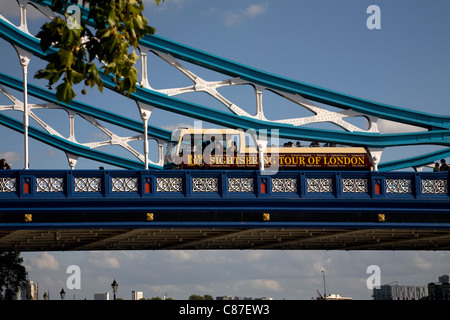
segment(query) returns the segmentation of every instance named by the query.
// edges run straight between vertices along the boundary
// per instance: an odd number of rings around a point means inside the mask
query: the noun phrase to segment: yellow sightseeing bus
[[[254,137],[252,133],[231,129],[195,129],[179,128],[172,133],[171,140],[167,146],[164,164],[164,169],[227,169],[260,169],[259,154]],[[280,170],[373,170],[367,151],[362,147],[338,147],[331,145],[320,146],[316,141],[307,146],[301,146],[291,143],[287,143],[280,147],[269,143],[262,153],[265,168],[276,168]]]

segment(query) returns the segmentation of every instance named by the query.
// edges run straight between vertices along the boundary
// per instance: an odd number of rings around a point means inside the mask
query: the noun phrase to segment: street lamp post
[[[65,296],[65,292],[63,288],[62,289],[60,292],[61,300],[64,300]]]
[[[116,293],[118,288],[118,284],[115,279],[114,277],[114,280],[112,284],[111,285],[113,292],[114,300],[116,300]]]
[[[325,273],[322,269],[323,280],[324,290],[324,298],[326,301],[326,292],[325,277]]]

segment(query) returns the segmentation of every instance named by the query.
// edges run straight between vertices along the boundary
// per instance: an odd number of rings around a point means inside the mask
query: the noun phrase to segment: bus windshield
[[[173,164],[177,164],[183,156],[192,155],[205,155],[203,154],[212,155],[225,154],[226,152],[230,152],[234,153],[238,151],[238,147],[240,144],[239,139],[239,135],[232,135],[228,137],[225,137],[220,134],[205,134],[198,137],[196,135],[187,133],[179,137],[178,141],[170,141],[167,145],[164,161],[165,165]]]
[[[177,147],[177,143],[173,141],[169,141],[171,142],[168,142],[165,154],[164,161],[164,165],[167,165],[173,163],[175,159],[176,151]]]

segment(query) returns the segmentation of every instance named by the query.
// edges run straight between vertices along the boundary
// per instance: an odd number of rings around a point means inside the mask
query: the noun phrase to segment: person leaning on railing
[[[446,162],[445,159],[442,159],[440,160],[441,164],[439,170],[442,171],[448,171],[449,169],[449,167]]]
[[[7,163],[5,159],[1,159],[0,162],[0,170],[11,169],[11,165]]]

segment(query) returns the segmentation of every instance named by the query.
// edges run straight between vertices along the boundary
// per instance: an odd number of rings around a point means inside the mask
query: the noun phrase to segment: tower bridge
[[[450,229],[448,173],[404,173],[307,171],[285,171],[270,176],[258,171],[126,171],[90,170],[60,171],[9,170],[0,172],[0,250],[15,249],[21,251],[48,250],[188,249],[333,249],[356,250],[368,249],[383,250],[447,250],[450,243]]]
[[[157,36],[146,36],[139,44],[141,57],[140,86],[130,97],[130,104],[139,111],[140,121],[76,100],[69,104],[59,103],[53,92],[36,83],[29,83],[27,76],[29,60],[43,58],[55,48],[42,53],[39,40],[28,30],[26,9],[32,5],[50,19],[59,13],[50,10],[51,1],[17,0],[22,22],[17,27],[0,14],[0,37],[16,49],[22,70],[22,79],[0,72],[0,91],[11,103],[0,106],[0,125],[24,135],[24,170],[0,170],[0,250],[38,251],[45,250],[236,249],[417,250],[448,250],[450,246],[450,201],[448,172],[421,172],[422,168],[450,155],[450,116],[434,115],[366,100],[272,74]],[[321,142],[365,148],[375,171],[330,171],[326,170],[280,171],[274,175],[262,170],[164,170],[164,150],[171,137],[171,132],[148,122],[155,108],[229,128],[269,132],[277,131],[280,138]],[[67,154],[69,170],[40,170],[29,168],[28,145],[29,136]],[[147,55],[153,55],[178,71],[192,82],[191,87],[155,89],[150,85],[147,64]],[[270,106],[262,103],[265,92],[275,93],[295,108],[302,108],[311,112],[313,116],[267,119],[264,112]],[[388,162],[381,161],[384,150],[395,146],[438,145],[440,150]],[[255,112],[251,113],[221,92],[221,87],[251,86],[254,90]],[[81,117],[108,137],[103,141],[78,142],[79,130],[74,121],[75,116]],[[67,111],[69,137],[62,134],[51,121],[41,119],[36,111],[46,112],[54,109]],[[206,93],[222,105],[226,111],[182,99],[185,93]],[[116,167],[121,170],[75,170],[79,157],[95,160]],[[202,78],[186,67],[184,61],[229,77],[216,81]],[[383,133],[378,129],[382,120],[408,125],[409,132]],[[115,84],[110,76],[102,74],[106,88],[115,93]],[[362,116],[367,122],[367,127],[355,125],[351,120]],[[333,129],[314,128],[310,124],[332,123]],[[258,151],[263,153],[268,141],[256,140]],[[106,146],[119,146],[128,156],[110,151]],[[111,125],[131,131],[130,136],[117,132]],[[44,103],[34,104],[28,102],[29,97],[40,99]],[[135,141],[142,141],[141,151],[131,145]],[[10,116],[12,112],[22,114],[23,121]],[[393,171],[414,167],[414,171]],[[19,98],[11,90],[23,92]],[[83,19],[88,9],[82,8]],[[30,125],[29,117],[38,125]],[[152,150],[149,140],[155,140]]]

